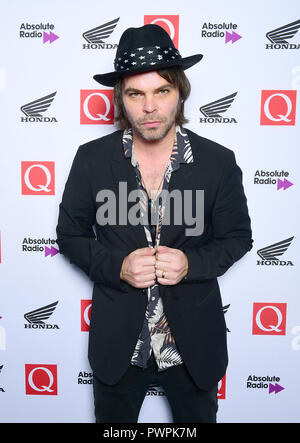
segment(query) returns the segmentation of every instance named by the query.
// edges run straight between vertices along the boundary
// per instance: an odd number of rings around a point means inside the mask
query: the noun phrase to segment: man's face
[[[135,134],[147,141],[155,141],[163,139],[171,129],[175,128],[175,120],[180,103],[179,92],[176,88],[156,72],[152,71],[147,73],[139,74],[125,78],[123,85],[123,104],[129,121]]]

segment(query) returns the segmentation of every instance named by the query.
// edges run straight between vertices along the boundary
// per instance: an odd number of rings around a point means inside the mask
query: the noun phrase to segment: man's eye
[[[169,91],[169,89],[162,89],[158,92],[162,95],[164,95],[168,93]]]
[[[140,95],[141,94],[137,92],[133,92],[129,94],[131,98],[132,97],[135,98],[135,97],[139,97]]]

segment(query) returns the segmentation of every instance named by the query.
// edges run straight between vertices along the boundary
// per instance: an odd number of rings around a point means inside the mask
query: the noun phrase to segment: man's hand
[[[155,255],[156,249],[154,248],[145,247],[145,248],[136,249],[124,258],[122,265],[120,274],[120,278],[131,285],[137,288],[146,288],[154,285],[156,276],[155,273],[155,261],[156,263]]]
[[[163,285],[174,285],[181,281],[186,275],[188,271],[188,260],[186,255],[180,250],[163,246],[159,246],[156,255],[155,271],[157,279],[157,282]],[[164,278],[161,276],[164,275]]]

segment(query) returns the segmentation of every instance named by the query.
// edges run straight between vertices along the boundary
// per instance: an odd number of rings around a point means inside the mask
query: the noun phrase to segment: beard
[[[133,131],[137,133],[140,137],[147,141],[158,141],[164,138],[169,132],[175,123],[175,119],[168,120],[167,118],[158,118],[154,117],[149,118],[141,120],[142,119],[132,122],[132,127]],[[148,120],[160,121],[161,125],[158,127],[148,128],[143,126],[143,123]]]
[[[177,116],[178,116],[181,110],[181,104],[179,100],[177,106],[169,118],[160,116],[159,114],[149,114],[141,119],[133,120],[128,114],[126,119],[128,119],[134,132],[146,141],[158,141],[162,139],[166,136],[176,123]],[[157,127],[147,128],[142,124],[148,121],[158,121],[162,123]]]

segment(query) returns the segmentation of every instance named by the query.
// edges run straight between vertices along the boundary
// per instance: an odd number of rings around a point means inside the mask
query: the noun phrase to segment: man
[[[60,251],[89,276],[94,283],[89,343],[89,360],[94,373],[95,416],[97,422],[137,422],[140,409],[150,382],[156,382],[163,386],[170,404],[174,422],[215,422],[217,409],[217,383],[224,375],[227,365],[226,328],[217,278],[252,248],[250,223],[240,169],[236,164],[233,152],[184,128],[184,103],[190,93],[190,85],[183,71],[201,60],[202,54],[182,58],[166,32],[157,25],[146,25],[140,28],[127,28],[120,40],[112,73],[93,76],[99,83],[115,87],[114,93],[120,130],[81,146],[76,154],[65,189],[60,209],[57,234]]]

